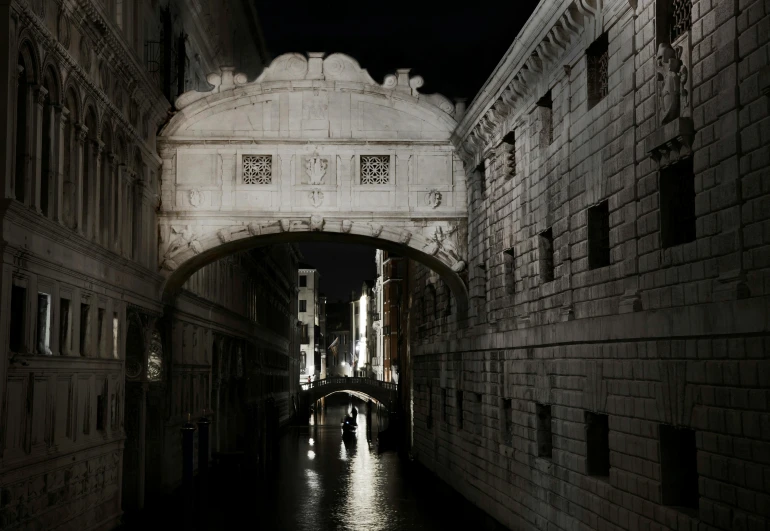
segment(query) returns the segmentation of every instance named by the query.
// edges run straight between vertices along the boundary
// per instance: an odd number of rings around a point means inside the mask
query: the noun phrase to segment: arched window
[[[67,90],[65,105],[69,112],[64,131],[64,158],[62,169],[64,187],[62,200],[64,213],[63,220],[66,226],[72,229],[76,229],[78,214],[76,210],[78,208],[77,195],[78,188],[82,182],[82,178],[80,174],[80,146],[78,126],[79,122],[77,99],[74,90],[71,88]]]
[[[157,329],[152,331],[148,356],[147,379],[152,382],[158,382],[162,380],[163,368],[163,347],[160,333]]]
[[[122,29],[124,28],[124,0],[115,0],[115,19],[118,26]]]
[[[100,189],[99,212],[93,212],[97,218],[96,229],[100,237],[99,239],[103,246],[108,246],[110,232],[109,229],[111,197],[112,167],[114,163],[111,129],[108,123],[102,125],[102,141],[104,145],[101,163]]]
[[[95,194],[98,149],[97,136],[97,120],[93,108],[89,107],[85,114],[85,127],[88,129],[87,134],[87,138],[83,147],[83,168],[82,172],[83,178],[81,205],[82,213],[83,233],[88,237],[94,238],[97,234],[94,232]]]
[[[19,201],[24,202],[26,198],[26,177],[28,173],[28,158],[29,144],[27,135],[29,114],[28,109],[30,97],[30,76],[32,67],[30,58],[21,52],[18,58],[18,77],[16,111],[15,166],[14,197]]]
[[[44,216],[50,217],[54,211],[55,198],[57,193],[56,186],[56,140],[58,136],[56,129],[56,121],[55,117],[56,107],[59,101],[58,89],[55,72],[49,67],[46,72],[43,85],[47,92],[43,103],[42,128],[41,182],[40,189],[40,208]]]
[[[306,353],[305,351],[301,351],[300,360],[300,369],[303,374],[306,367]]]

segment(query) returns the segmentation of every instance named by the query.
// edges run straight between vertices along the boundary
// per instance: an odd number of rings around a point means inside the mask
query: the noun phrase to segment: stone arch
[[[19,60],[23,61],[25,69],[23,74],[27,83],[33,85],[38,83],[41,67],[40,58],[37,50],[36,42],[32,36],[22,33],[19,39],[18,54]]]
[[[170,231],[162,231],[169,239],[163,259],[163,273],[166,277],[163,287],[164,297],[173,297],[192,274],[205,265],[226,256],[258,246],[273,244],[312,241],[327,241],[368,245],[396,253],[426,265],[445,280],[455,299],[458,310],[458,315],[461,319],[467,315],[468,297],[464,279],[457,270],[458,263],[450,264],[446,258],[425,252],[418,242],[404,241],[400,232],[382,230],[377,237],[372,235],[370,225],[366,223],[352,223],[348,232],[344,231],[345,222],[334,224],[330,222],[328,228],[324,222],[324,230],[310,230],[310,222],[281,220],[264,226],[254,223],[247,226],[228,227],[217,231],[198,232],[199,228],[190,226],[172,227]],[[290,229],[284,231],[281,226]]]
[[[42,70],[43,76],[43,83],[49,91],[48,96],[52,104],[63,104],[63,93],[64,81],[59,67],[50,55],[45,59],[44,66]]]

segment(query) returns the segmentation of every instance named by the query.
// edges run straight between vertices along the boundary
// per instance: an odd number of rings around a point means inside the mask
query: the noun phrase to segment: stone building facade
[[[322,356],[325,364],[325,350],[321,344],[320,321],[320,287],[321,277],[320,272],[308,264],[301,264],[298,273],[298,308],[297,317],[300,324],[300,360],[299,381],[307,384],[309,376],[312,380],[320,378],[322,370]]]
[[[117,524],[123,511],[142,507],[147,499],[181,481],[178,425],[190,414],[194,420],[204,411],[218,419],[212,447],[223,451],[260,442],[235,440],[246,419],[232,404],[253,403],[248,422],[261,423],[260,436],[293,413],[298,367],[296,351],[296,250],[280,245],[263,255],[237,255],[210,265],[193,276],[176,297],[163,299],[157,256],[160,159],[155,150],[156,133],[180,92],[205,84],[205,74],[236,56],[262,57],[258,41],[239,40],[245,52],[237,55],[231,37],[257,18],[244,12],[242,3],[91,0],[1,0],[0,9],[0,70],[6,83],[0,84],[0,171],[2,175],[2,272],[0,318],[0,528],[108,529]],[[228,272],[234,267],[243,271],[235,284]],[[255,77],[262,68],[258,59],[249,65]]]
[[[443,282],[422,265],[412,267],[411,360],[414,370],[414,451],[418,459],[470,499],[512,529],[766,529],[770,523],[767,477],[770,472],[770,434],[768,430],[769,264],[770,75],[768,70],[770,7],[762,0],[558,0],[541,2],[458,125],[453,138],[465,164],[469,184],[468,283],[472,303],[468,322],[457,322]]]

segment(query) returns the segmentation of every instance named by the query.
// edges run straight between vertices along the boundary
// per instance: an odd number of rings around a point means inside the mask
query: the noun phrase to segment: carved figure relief
[[[308,120],[324,120],[328,119],[328,105],[319,95],[319,93],[316,89],[313,96],[307,104],[306,107],[306,115]]]
[[[426,250],[429,254],[434,255],[440,251],[444,251],[453,256],[456,256],[456,245],[452,237],[458,230],[458,226],[450,227],[445,227],[438,225],[433,228],[433,232],[427,237],[428,243],[426,246]]]
[[[345,233],[350,233],[350,232],[352,228],[352,221],[348,220],[343,220],[341,226],[342,232]]]
[[[683,47],[677,45],[676,49],[667,43],[661,43],[658,48],[656,63],[659,104],[659,118],[662,125],[682,116],[682,109],[689,105],[689,95],[686,84],[689,73],[682,60]]]
[[[313,206],[317,208],[323,203],[324,197],[323,192],[319,189],[313,189],[309,194],[310,201]]]
[[[310,229],[313,231],[322,231],[325,221],[323,217],[317,216],[311,216],[310,223]]]
[[[305,164],[305,168],[309,178],[311,185],[319,185],[323,184],[323,177],[325,176],[328,166],[328,160],[320,157],[316,152],[314,155],[306,160]]]
[[[177,236],[171,240],[163,258],[162,267],[172,271],[176,269],[178,265],[174,259],[175,257],[189,249],[195,254],[200,253],[203,249],[202,244],[198,241],[194,232],[189,224],[183,228],[175,227],[171,226],[171,232]]]

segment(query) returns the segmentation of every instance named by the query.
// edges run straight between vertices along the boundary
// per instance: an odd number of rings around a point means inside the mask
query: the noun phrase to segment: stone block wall
[[[770,431],[765,430],[770,409],[770,301],[767,296],[769,250],[763,235],[766,219],[770,110],[766,74],[770,44],[770,7],[763,1],[693,0],[689,28],[670,34],[666,13],[685,4],[661,0],[569,2],[542,2],[506,56],[509,72],[496,72],[459,125],[456,138],[469,178],[469,293],[476,303],[467,323],[441,322],[421,308],[432,296],[429,270],[413,262],[413,317],[423,333],[413,338],[414,398],[413,451],[417,459],[511,529],[765,529],[770,523],[767,477],[770,472]],[[674,100],[664,98],[671,62],[659,55],[660,43],[683,47],[677,120],[661,118]],[[588,96],[593,66],[586,51],[607,36],[607,92],[598,102]],[[686,187],[669,197],[676,162],[692,163],[694,236],[685,231]],[[669,225],[672,204],[680,208],[680,224]]]

